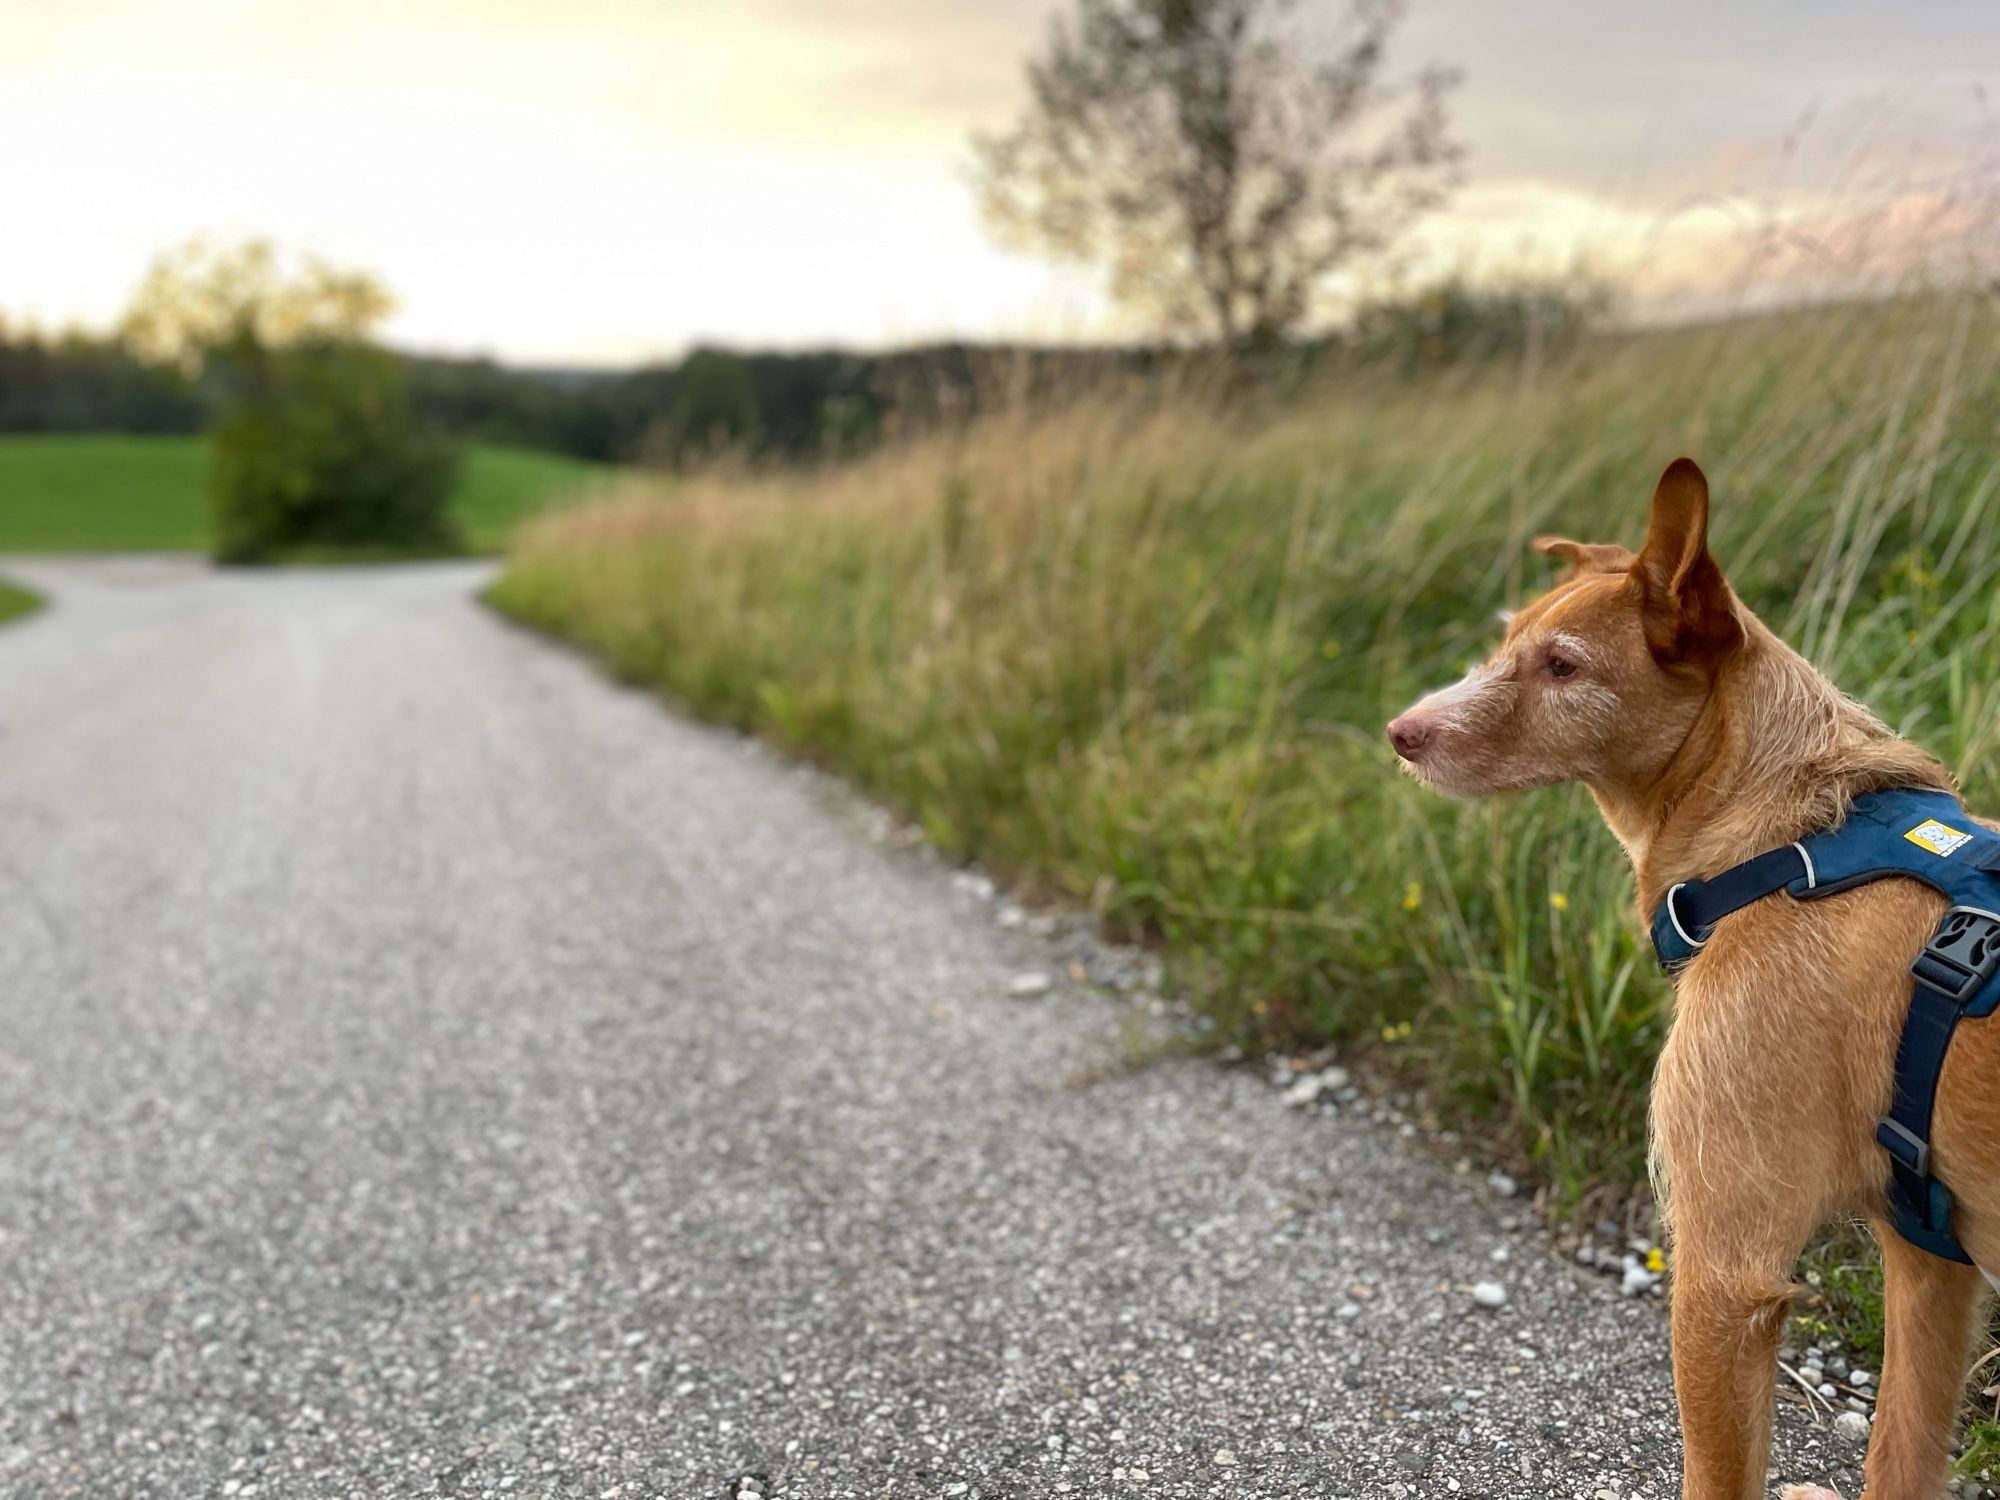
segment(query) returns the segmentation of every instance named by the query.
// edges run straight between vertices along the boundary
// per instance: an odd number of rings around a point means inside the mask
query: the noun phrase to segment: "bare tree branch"
[[[1201,330],[1231,345],[1264,345],[1282,338],[1308,320],[1328,274],[1354,257],[1381,251],[1443,198],[1462,153],[1447,130],[1445,101],[1458,76],[1434,67],[1398,86],[1381,79],[1388,39],[1402,16],[1401,0],[1351,0],[1338,36],[1315,64],[1289,0],[1078,0],[1075,11],[1054,21],[1045,52],[1029,64],[1030,107],[1012,131],[975,140],[982,211],[1007,242],[1055,258],[1105,267],[1114,298],[1149,312],[1172,332]]]

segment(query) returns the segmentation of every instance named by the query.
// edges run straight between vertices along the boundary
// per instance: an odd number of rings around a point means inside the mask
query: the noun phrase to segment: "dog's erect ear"
[[[1635,554],[1623,545],[1583,543],[1560,537],[1544,536],[1533,541],[1534,550],[1568,565],[1565,580],[1589,572],[1620,573],[1628,571],[1635,560]]]
[[[1676,459],[1662,475],[1653,498],[1646,542],[1630,569],[1643,590],[1645,634],[1656,657],[1662,660],[1712,659],[1740,641],[1742,634],[1728,586],[1707,547],[1709,496],[1706,478],[1691,458]]]

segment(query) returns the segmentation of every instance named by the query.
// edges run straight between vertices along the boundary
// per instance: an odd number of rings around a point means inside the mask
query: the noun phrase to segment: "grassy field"
[[[205,443],[199,438],[96,435],[0,436],[0,551],[199,550],[209,545],[209,525],[205,488],[208,457]],[[606,475],[603,469],[559,456],[477,445],[467,451],[452,508],[474,550],[498,551],[515,523],[561,499],[573,497]]]
[[[1484,366],[1415,379],[1337,384],[1263,417],[1187,399],[1161,406],[1081,397],[1056,414],[997,417],[829,471],[713,475],[676,491],[569,511],[524,530],[494,602],[520,619],[585,643],[623,675],[832,766],[908,812],[950,853],[986,861],[1032,888],[1089,902],[1112,930],[1154,937],[1221,1037],[1272,1045],[1339,1040],[1424,1083],[1441,1115],[1503,1140],[1572,1204],[1641,1183],[1646,1089],[1668,998],[1633,915],[1630,874],[1585,794],[1573,789],[1475,805],[1448,803],[1396,775],[1379,727],[1390,714],[1490,649],[1497,610],[1540,591],[1552,574],[1527,544],[1540,531],[1638,543],[1654,477],[1679,452],[1699,455],[1716,486],[1715,547],[1743,596],[1833,675],[1957,768],[1974,799],[2000,805],[2000,535],[1999,330],[1990,300],[1940,296],[1689,329],[1605,336],[1558,364]]]
[[[611,472],[597,465],[547,453],[480,445],[468,450],[451,506],[474,551],[493,552],[503,548],[517,524],[555,505],[566,504],[613,483]]]
[[[40,607],[43,602],[40,595],[0,577],[0,624],[4,624],[33,612]]]

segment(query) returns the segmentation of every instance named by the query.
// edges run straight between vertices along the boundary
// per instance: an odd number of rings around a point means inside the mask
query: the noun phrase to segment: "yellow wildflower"
[[[1645,1269],[1654,1274],[1662,1274],[1666,1268],[1666,1262],[1663,1251],[1657,1246],[1648,1251],[1645,1261]]]
[[[1566,912],[1569,904],[1565,893],[1558,891],[1551,893],[1549,900],[1552,908],[1558,912]]]
[[[1419,883],[1412,881],[1407,884],[1401,903],[1404,911],[1409,912],[1415,912],[1420,908],[1422,900],[1422,892]]]

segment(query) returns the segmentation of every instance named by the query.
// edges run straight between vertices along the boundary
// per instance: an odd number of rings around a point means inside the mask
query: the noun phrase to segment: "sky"
[[[1005,126],[1024,103],[1023,69],[1060,0],[20,0],[0,0],[0,313],[50,326],[109,327],[155,253],[192,237],[263,237],[379,274],[399,299],[387,336],[399,346],[549,365],[610,365],[675,356],[699,341],[761,347],[880,346],[931,338],[1109,338],[1137,332],[1085,275],[1000,251],[983,232],[967,180],[969,132]],[[2000,83],[2000,9],[1987,0],[1829,1],[1411,0],[1390,70],[1441,62],[1464,70],[1452,117],[1469,154],[1458,192],[1367,285],[1459,269],[1588,268],[1630,287],[1640,316],[1673,316],[1839,280],[1864,262],[1897,264],[1984,229],[2000,173],[1987,85]]]

